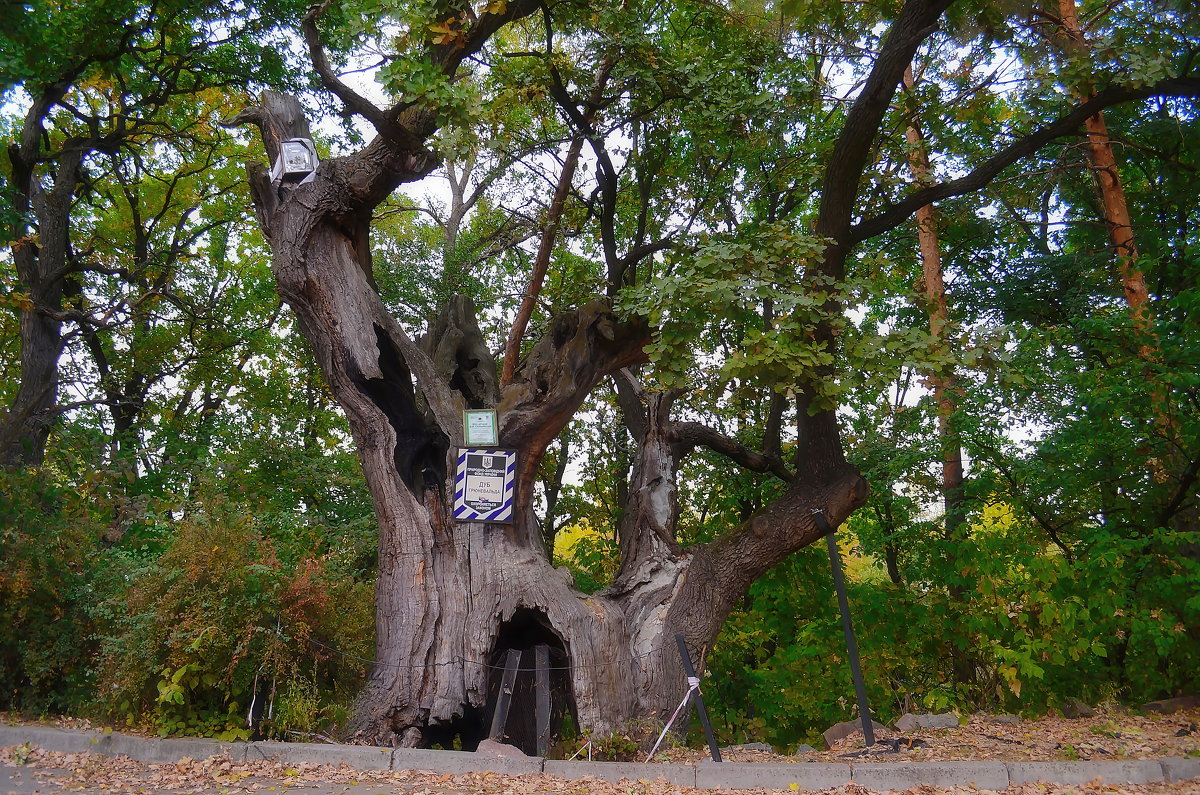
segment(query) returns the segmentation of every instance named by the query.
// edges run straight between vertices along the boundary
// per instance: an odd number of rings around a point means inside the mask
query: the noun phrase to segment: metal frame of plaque
[[[513,522],[514,491],[517,451],[492,448],[458,448],[453,516],[457,521],[500,522]]]

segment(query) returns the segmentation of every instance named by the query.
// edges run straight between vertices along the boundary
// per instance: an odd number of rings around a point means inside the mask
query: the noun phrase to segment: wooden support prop
[[[693,699],[709,746],[711,757],[714,762],[722,762],[721,754],[714,735],[701,692],[697,686],[693,686],[693,682],[699,682],[682,633],[675,635],[684,670],[689,682],[689,688],[694,690]]]
[[[522,652],[515,649],[510,649],[507,654],[505,667],[489,734],[489,739],[500,741],[504,740],[504,731],[510,709],[515,682],[520,663]]]
[[[539,644],[534,648],[535,660],[536,734],[536,746],[537,756],[546,757],[549,748],[551,708],[549,658],[549,647],[544,644]]]

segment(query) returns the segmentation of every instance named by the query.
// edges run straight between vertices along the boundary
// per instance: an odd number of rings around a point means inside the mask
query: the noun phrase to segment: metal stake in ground
[[[701,692],[698,686],[698,679],[682,633],[675,635],[682,663],[690,686],[695,691],[694,696],[695,705],[710,749],[711,758],[716,762],[722,762],[720,751],[717,745]]]
[[[865,743],[869,747],[875,743],[871,714],[866,694],[857,645],[847,598],[839,551],[836,543],[835,532],[828,523],[821,509],[813,510],[813,516],[818,528],[826,537],[835,589],[837,595],[854,686],[861,718]]]

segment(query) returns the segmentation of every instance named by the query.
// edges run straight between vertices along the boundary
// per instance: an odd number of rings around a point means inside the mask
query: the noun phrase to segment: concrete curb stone
[[[621,763],[547,760],[539,757],[499,757],[465,752],[277,742],[231,743],[200,739],[158,739],[112,733],[73,731],[40,726],[0,726],[0,747],[27,744],[65,753],[91,752],[107,756],[124,755],[141,762],[172,763],[186,757],[197,760],[225,753],[236,762],[266,759],[289,764],[303,763],[345,765],[362,770],[417,770],[457,774],[485,771],[514,775],[543,772],[569,779],[591,777],[607,781],[663,779],[678,786],[747,789],[757,787],[789,789],[792,784],[807,790],[827,789],[851,782],[877,790],[901,790],[924,784],[1002,789],[1010,785],[1042,782],[1063,785],[1085,784],[1100,777],[1107,784],[1141,784],[1180,781],[1200,777],[1200,758],[1173,758],[1151,761],[1014,762],[781,763],[716,763],[705,760],[694,765]]]
[[[65,730],[50,727],[17,725],[19,726],[0,726],[0,746],[13,746],[27,743],[48,750],[69,753],[91,752],[105,755],[110,736],[100,732],[84,732]]]
[[[1200,777],[1200,758],[1167,758],[1160,761],[1166,781],[1171,782]]]
[[[510,757],[486,756],[464,751],[441,751],[426,749],[397,748],[393,753],[392,770],[423,770],[441,773],[460,774],[481,771],[487,771],[512,775],[531,773],[542,773],[545,759],[538,757]],[[342,748],[347,746],[336,746]]]
[[[746,789],[758,787],[778,789],[789,789],[791,784],[797,784],[800,789],[821,790],[844,785],[852,780],[852,773],[850,764],[834,763],[740,763],[703,761],[696,764],[696,786],[700,788],[741,788]]]
[[[1164,772],[1161,763],[1144,761],[1082,761],[1078,762],[1006,762],[1011,784],[1021,784],[1041,782],[1069,785],[1085,784],[1099,777],[1107,784],[1143,784],[1164,781]]]
[[[544,765],[544,773],[568,779],[591,777],[610,782],[617,782],[623,779],[634,781],[646,780],[651,781],[662,779],[678,786],[697,787],[696,766],[669,764],[604,762],[554,760],[546,759]]]
[[[1010,782],[1009,771],[1003,762],[968,761],[964,762],[878,763],[851,763],[853,782],[862,786],[880,790],[904,790],[925,784],[948,787],[970,785],[976,788],[1000,790],[1006,788]]]
[[[243,743],[245,761],[267,760],[288,764],[311,763],[338,766],[342,764],[361,770],[388,770],[392,768],[393,749],[376,747],[266,741]]]
[[[178,738],[156,739],[114,733],[107,737],[102,749],[96,752],[108,756],[126,756],[133,760],[145,763],[173,763],[185,758],[196,760],[203,760],[213,756],[227,754],[237,761],[241,761],[242,748],[235,749],[235,743],[193,738]]]

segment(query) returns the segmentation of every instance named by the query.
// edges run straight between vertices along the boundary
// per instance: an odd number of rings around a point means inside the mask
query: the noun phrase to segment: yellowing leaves
[[[23,292],[12,292],[0,299],[0,303],[6,304],[22,311],[34,311],[35,305],[29,293]]]
[[[461,43],[464,38],[462,32],[454,28],[458,20],[451,18],[440,22],[436,22],[428,26],[428,30],[434,35],[431,38],[433,43],[439,45],[445,45]]]

